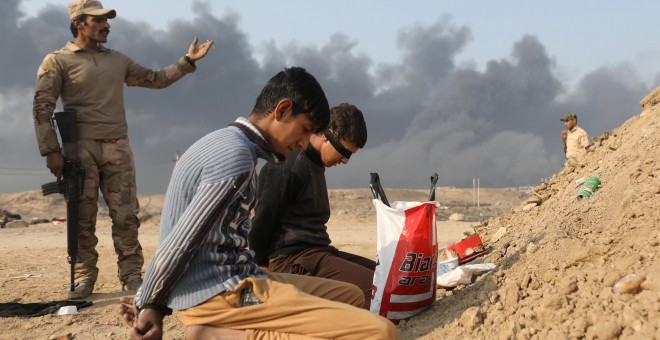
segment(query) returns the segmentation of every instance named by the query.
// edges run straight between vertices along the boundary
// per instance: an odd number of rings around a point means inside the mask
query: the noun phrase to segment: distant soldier
[[[562,131],[561,135],[567,162],[572,161],[582,161],[586,155],[586,149],[590,144],[588,135],[586,131],[578,126],[577,125],[577,114],[570,112],[562,116],[560,120],[564,122],[566,129]]]

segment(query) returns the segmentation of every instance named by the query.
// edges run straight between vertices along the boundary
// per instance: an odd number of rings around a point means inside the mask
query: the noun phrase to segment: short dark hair
[[[82,14],[78,16],[73,18],[71,21],[70,26],[70,30],[73,35],[74,38],[77,38],[78,34],[78,31],[74,24],[74,21],[79,21],[84,23],[86,20],[87,16],[86,14]]]
[[[291,67],[279,72],[268,81],[257,98],[252,113],[259,119],[264,117],[275,108],[278,102],[282,99],[287,98],[291,99],[293,106],[293,116],[303,113],[307,115],[316,128],[315,132],[324,131],[328,125],[329,119],[329,106],[328,101],[322,88],[313,75],[307,72],[304,68],[298,67]]]
[[[363,148],[367,140],[367,129],[363,114],[356,106],[346,103],[342,103],[330,109],[330,120],[328,128],[331,129],[338,140],[344,140],[355,144],[359,148]]]

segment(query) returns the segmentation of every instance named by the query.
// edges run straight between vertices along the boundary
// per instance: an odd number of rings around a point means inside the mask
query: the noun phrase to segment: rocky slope
[[[474,283],[449,290],[439,289],[437,302],[422,314],[400,325],[403,338],[440,339],[469,338],[478,339],[660,339],[660,131],[660,109],[657,90],[642,101],[643,111],[615,130],[596,137],[583,164],[567,165],[547,182],[534,188],[534,197],[508,213],[482,223],[478,230],[488,250],[487,255],[474,261],[494,263],[497,269],[476,279]],[[576,199],[581,188],[575,181],[595,175],[602,181],[601,187],[590,198]],[[623,277],[632,273],[645,280],[626,280],[622,292],[615,293],[613,289]]]

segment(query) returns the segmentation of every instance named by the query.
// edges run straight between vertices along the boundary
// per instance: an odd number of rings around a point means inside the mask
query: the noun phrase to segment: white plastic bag
[[[458,286],[460,284],[468,284],[472,282],[472,275],[490,271],[496,268],[496,265],[492,263],[485,263],[483,264],[471,264],[459,266],[449,272],[443,273],[438,272],[437,286],[449,288]]]
[[[391,207],[386,205],[379,199],[374,199],[372,203],[376,206],[378,228],[377,247],[378,260],[374,276],[371,306],[370,310],[375,313],[387,318],[396,324],[399,320],[406,319],[421,312],[436,300],[437,245],[435,211],[439,204],[435,202],[392,202]]]

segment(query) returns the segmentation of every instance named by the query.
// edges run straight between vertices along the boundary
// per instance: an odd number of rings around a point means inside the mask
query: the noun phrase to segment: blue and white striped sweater
[[[136,303],[140,308],[146,304],[156,304],[178,310],[193,307],[224,291],[232,291],[245,277],[262,275],[254,261],[254,253],[248,249],[247,236],[251,226],[249,215],[255,203],[256,177],[256,165],[258,157],[277,162],[282,159],[270,151],[268,144],[255,127],[247,119],[239,118],[232,126],[212,132],[194,143],[177,162],[168,187],[161,218],[160,245],[148,266],[143,283],[136,296]]]

